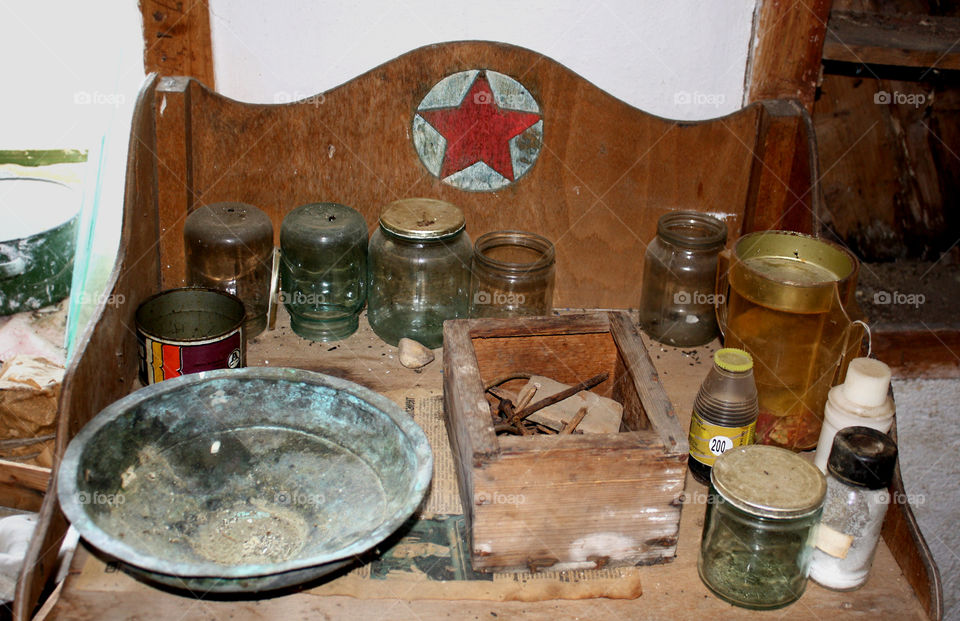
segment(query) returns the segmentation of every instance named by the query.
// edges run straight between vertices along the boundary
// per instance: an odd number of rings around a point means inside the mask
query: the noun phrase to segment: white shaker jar
[[[824,418],[815,455],[814,464],[826,474],[828,458],[837,432],[844,428],[854,426],[865,426],[887,434],[892,426],[895,408],[893,400],[888,393],[891,375],[889,366],[879,360],[861,357],[850,361],[844,383],[830,389],[824,412]]]

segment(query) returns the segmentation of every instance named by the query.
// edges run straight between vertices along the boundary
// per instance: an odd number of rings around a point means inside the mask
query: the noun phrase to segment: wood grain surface
[[[162,84],[156,102],[163,286],[179,285],[184,279],[183,219],[193,207],[225,200],[249,202],[268,212],[278,233],[285,213],[306,202],[335,201],[356,208],[374,228],[382,206],[398,198],[424,196],[449,201],[464,209],[471,237],[497,229],[523,229],[542,234],[556,243],[558,275],[554,301],[560,307],[623,308],[638,305],[645,246],[655,235],[657,218],[670,210],[691,209],[723,215],[734,240],[743,230],[789,224],[808,231],[816,192],[811,138],[799,107],[787,115],[771,114],[759,103],[714,121],[680,122],[652,116],[621,102],[550,59],[522,48],[483,42],[463,42],[424,47],[408,53],[330,91],[297,103],[278,105],[241,104],[218,95],[197,82]],[[533,168],[515,183],[496,192],[465,192],[444,183],[424,168],[411,140],[411,124],[418,104],[434,84],[453,72],[486,67],[520,80],[541,106],[544,125],[543,148]],[[785,136],[758,128],[765,117],[765,125],[784,126]],[[755,223],[744,223],[745,211],[762,213]],[[778,216],[793,210],[801,205],[786,223]]]

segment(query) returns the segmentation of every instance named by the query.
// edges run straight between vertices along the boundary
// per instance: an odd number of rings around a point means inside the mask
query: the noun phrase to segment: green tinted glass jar
[[[380,338],[392,345],[397,345],[401,337],[411,338],[430,348],[442,346],[442,324],[444,320],[468,317],[471,256],[473,251],[469,236],[465,232],[465,219],[460,209],[448,202],[423,198],[400,199],[386,206],[380,216],[379,227],[370,238],[368,316],[371,327]]]
[[[493,231],[480,236],[475,243],[472,265],[471,290],[471,317],[503,317],[549,315],[552,309],[555,271],[555,252],[553,244],[547,239],[537,234],[521,231]]]
[[[713,467],[698,564],[699,575],[706,586],[721,599],[738,606],[755,609],[771,609],[783,607],[799,599],[805,590],[812,556],[815,528],[820,519],[826,488],[825,477],[815,466],[789,450],[765,445],[750,445],[729,450],[718,457]]]
[[[282,223],[280,236],[281,250],[280,275],[283,302],[290,315],[292,330],[301,337],[316,341],[329,341],[345,338],[357,330],[359,314],[363,307],[366,296],[367,242],[367,226],[362,216],[352,208],[338,203],[313,203],[298,207],[287,215]]]

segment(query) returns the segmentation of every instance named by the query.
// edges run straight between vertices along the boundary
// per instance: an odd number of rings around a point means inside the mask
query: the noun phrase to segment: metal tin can
[[[243,327],[245,313],[242,301],[234,295],[208,288],[179,288],[161,292],[145,300],[138,308],[135,316],[139,358],[139,374],[142,384],[148,385],[181,375],[222,368],[237,368],[245,366],[245,337]]]

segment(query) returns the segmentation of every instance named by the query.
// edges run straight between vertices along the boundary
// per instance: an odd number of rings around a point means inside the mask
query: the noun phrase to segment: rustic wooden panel
[[[28,464],[0,460],[0,506],[35,512],[40,510],[50,479],[50,469]]]
[[[603,333],[560,335],[538,335],[528,336],[473,338],[472,342],[481,376],[485,382],[513,372],[526,372],[551,378],[562,383],[573,385],[605,371],[610,376],[591,391],[609,398],[614,382],[614,375],[617,352],[609,333]]]
[[[211,44],[209,8],[207,0],[140,0],[145,48],[144,61],[146,73],[155,72],[163,76],[192,76],[214,88],[213,56]]]
[[[865,11],[850,11],[833,9],[830,13],[826,38],[823,49],[823,58],[843,62],[935,68],[960,70],[960,51],[955,47],[960,35],[960,18],[937,16],[926,14],[887,14]]]
[[[138,358],[134,326],[134,313],[140,301],[159,290],[156,214],[157,194],[153,105],[156,76],[150,76],[139,94],[132,125],[124,195],[123,232],[115,265],[109,281],[109,296],[104,296],[94,314],[97,320],[90,323],[78,340],[77,351],[82,353],[72,359],[67,368],[60,396],[54,474],[67,445],[80,429],[103,408],[128,393],[137,376]],[[18,581],[13,612],[15,619],[29,620],[55,566],[60,544],[68,526],[57,504],[55,474],[40,510],[35,537],[31,541]],[[123,300],[118,304],[108,304],[107,300]]]
[[[241,104],[222,97],[192,81],[187,89],[189,116],[186,124],[177,119],[157,131],[177,133],[174,138],[161,136],[160,141],[177,147],[165,150],[162,158],[171,171],[192,168],[190,194],[197,205],[229,199],[256,204],[271,216],[278,235],[283,216],[301,203],[322,200],[342,202],[359,210],[373,228],[383,205],[400,197],[427,196],[447,200],[465,209],[468,233],[474,237],[493,229],[518,228],[538,232],[556,242],[558,278],[554,303],[561,307],[627,307],[638,303],[645,245],[654,236],[656,220],[666,211],[684,208],[726,214],[732,238],[743,228],[751,170],[757,157],[773,156],[773,149],[755,155],[759,104],[722,119],[708,122],[675,122],[648,115],[613,98],[555,62],[527,50],[499,44],[472,42],[419,48],[328,92],[298,103],[282,105]],[[532,170],[515,184],[494,193],[461,191],[437,180],[422,166],[411,140],[411,120],[420,101],[435,83],[455,71],[486,67],[519,78],[540,104],[544,122],[544,147]],[[161,201],[161,222],[172,224],[168,234],[173,241],[181,236],[185,201]],[[164,284],[181,281],[183,265],[164,248]],[[813,181],[808,176],[793,190],[800,196],[808,194]],[[792,176],[760,183],[794,183]]]
[[[597,438],[546,436],[508,439],[502,457],[474,471],[472,544],[475,568],[498,567],[587,568],[664,562],[675,555],[686,466],[680,455],[664,456],[661,444],[639,449],[633,434],[624,434],[620,447],[607,436]],[[506,448],[509,444],[537,444],[536,449],[515,453]]]
[[[765,0],[759,2],[755,25],[756,41],[753,46],[748,68],[747,101],[757,101],[765,99],[797,99],[811,112],[819,74],[822,50],[827,22],[832,0],[814,0],[807,2],[797,2],[793,0]]]
[[[798,103],[778,100],[764,102],[759,124],[756,149],[757,156],[752,166],[746,212],[744,218],[751,231],[775,229],[792,230],[807,233],[819,232],[820,204],[820,188],[818,180],[808,187],[805,183],[817,169],[813,127],[808,115],[802,112]]]

